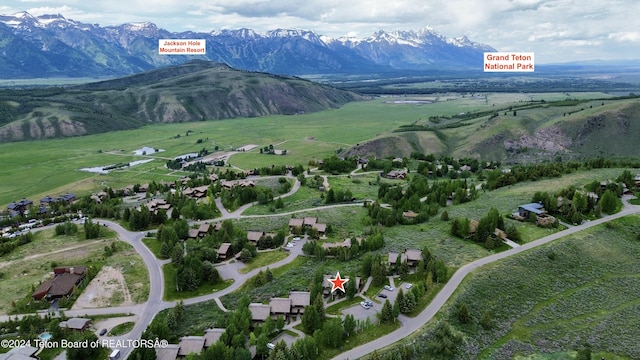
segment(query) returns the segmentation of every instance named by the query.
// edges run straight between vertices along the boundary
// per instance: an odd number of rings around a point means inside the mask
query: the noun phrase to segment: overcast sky
[[[178,32],[189,30],[207,32],[218,29],[250,28],[260,33],[277,28],[291,28],[312,30],[321,35],[366,37],[379,30],[417,30],[429,26],[447,37],[466,35],[473,41],[488,44],[501,51],[521,51],[534,52],[536,63],[548,63],[602,59],[640,59],[640,28],[637,17],[640,12],[640,0],[388,0],[126,0],[50,0],[4,0],[0,8],[0,14],[11,14],[18,11],[27,11],[34,15],[59,13],[68,18],[88,23],[97,23],[103,26],[134,22],[149,21],[169,31]]]

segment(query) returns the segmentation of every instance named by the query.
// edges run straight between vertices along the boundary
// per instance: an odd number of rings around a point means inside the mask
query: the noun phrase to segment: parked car
[[[387,295],[386,295],[382,293],[378,294],[378,296],[382,298],[387,298]]]
[[[99,333],[100,336],[102,336],[106,334],[107,333],[107,329],[105,328],[103,328]]]
[[[275,349],[275,344],[271,343],[268,343],[267,345],[268,349],[272,349],[271,350]]]
[[[407,283],[405,286],[406,289],[411,289],[413,285],[411,283]]]
[[[393,291],[395,289],[389,285],[385,285],[384,288],[385,289],[389,291]]]
[[[373,306],[372,305],[372,304],[369,303],[371,302],[365,301],[361,302],[360,304],[363,308],[368,309]]]

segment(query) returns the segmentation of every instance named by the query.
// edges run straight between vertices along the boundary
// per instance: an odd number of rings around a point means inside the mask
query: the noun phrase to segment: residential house
[[[200,354],[204,348],[205,340],[204,336],[187,336],[180,338],[178,346],[179,346],[179,350],[177,355],[180,357],[185,357],[192,353],[196,354]]]
[[[54,269],[54,276],[40,285],[32,295],[33,300],[39,300],[46,298],[47,300],[61,298],[65,296],[69,296],[73,290],[84,278],[87,270],[86,266],[74,266],[72,267],[58,267]]]
[[[214,227],[210,226],[210,224],[206,223],[204,223],[199,226],[199,228],[190,228],[188,231],[188,238],[193,239],[197,239],[205,237],[210,233],[210,229],[215,229],[215,225]]]
[[[392,170],[394,171],[390,171],[384,176],[388,179],[396,179],[401,180],[406,179],[407,175],[407,171],[405,170]]]
[[[296,291],[291,291],[289,294],[289,299],[291,299],[291,314],[300,314],[304,313],[304,308],[310,304],[310,292]]]
[[[207,223],[202,223],[198,229],[198,237],[201,238],[205,237],[209,234],[212,227]]]
[[[417,266],[418,262],[422,260],[422,251],[420,250],[410,249],[406,249],[405,252],[407,264],[411,267]]]
[[[291,306],[292,302],[290,298],[271,298],[269,304],[270,310],[270,314],[274,319],[281,315],[286,318],[291,312]]]
[[[234,181],[223,181],[221,182],[221,186],[226,189],[231,189],[235,187],[239,186],[243,188],[248,187],[255,187],[255,183],[253,181],[249,180],[238,180]]]
[[[29,206],[33,205],[33,201],[32,201],[28,199],[24,198],[20,200],[19,201],[10,203],[7,207],[7,211],[8,210],[10,214],[14,214],[22,216],[24,216],[26,211],[27,211]]]
[[[323,276],[323,293],[326,297],[327,296],[331,294],[332,284],[329,280],[335,277],[335,275],[328,274]],[[355,281],[356,289],[360,289],[361,278],[356,276]],[[346,279],[350,279],[350,277],[348,276],[341,276],[341,278]]]
[[[162,199],[153,199],[146,204],[146,205],[151,213],[157,213],[160,209],[167,211],[171,209],[171,204],[167,203],[166,200]]]
[[[556,218],[548,214],[541,203],[532,203],[519,206],[518,212],[513,214],[514,217],[524,219],[529,219],[532,213],[535,215],[537,225],[544,226],[548,226],[552,224],[556,221]],[[562,200],[559,200],[560,204],[562,204]]]
[[[83,331],[88,329],[91,324],[91,319],[85,318],[71,318],[65,321],[61,321],[59,324],[60,327],[63,328],[79,331]]]
[[[197,239],[199,236],[199,230],[197,229],[192,228],[188,229],[188,238],[191,239]]]
[[[73,202],[77,199],[76,195],[73,193],[66,193],[58,198],[58,201],[65,203],[67,205],[71,204]]]
[[[264,322],[270,315],[270,305],[268,305],[257,303],[251,303],[248,307],[252,315],[252,321],[255,322]]]
[[[204,347],[207,348],[211,346],[217,342],[220,338],[221,338],[222,334],[227,330],[223,328],[210,328],[206,330],[205,331],[204,338],[205,340]]]
[[[49,206],[53,203],[57,201],[57,199],[48,195],[46,196],[40,200],[40,205],[48,207]]]
[[[289,231],[292,232],[293,232],[295,228],[302,228],[304,223],[304,219],[295,218],[291,218],[289,221]]]
[[[264,236],[265,236],[265,233],[261,231],[248,231],[247,234],[247,240],[255,245],[257,245],[258,241]]]
[[[518,215],[524,219],[528,219],[529,218],[531,213],[538,215],[544,214],[546,212],[544,209],[543,205],[540,203],[532,203],[528,204],[520,205],[518,209]]]
[[[156,359],[157,360],[174,360],[178,357],[178,353],[180,348],[178,344],[167,344],[167,345],[159,347],[155,347]]]
[[[316,223],[312,225],[312,228],[316,230],[319,236],[324,236],[326,233],[327,228],[327,224],[320,223]]]
[[[304,217],[303,222],[303,226],[311,227],[315,224],[316,224],[318,219],[314,217]]]
[[[212,328],[205,330],[204,336],[186,336],[179,339],[179,344],[170,344],[155,349],[156,353],[156,359],[161,360],[174,360],[179,358],[182,359],[193,353],[199,354],[217,342],[226,330],[222,328]]]
[[[217,251],[217,255],[218,259],[225,261],[231,254],[231,243],[222,243]]]
[[[35,354],[38,353],[43,349],[39,348],[30,346],[21,346],[17,347],[14,347],[4,354],[0,354],[0,360],[28,360],[39,359],[39,357]]]
[[[395,252],[389,252],[388,255],[388,264],[391,266],[395,266],[397,263],[397,261],[399,253]],[[400,253],[400,261],[401,263],[406,262],[406,254],[404,253]]]
[[[184,190],[183,193],[186,196],[191,198],[198,199],[206,198],[209,187],[208,185],[204,185],[197,187],[193,188],[189,187]]]
[[[388,253],[388,265],[393,266],[399,265],[397,263],[398,255],[400,255],[400,262],[402,263],[406,262],[410,267],[416,266],[418,262],[422,260],[422,250],[406,249],[403,253],[391,252]]]

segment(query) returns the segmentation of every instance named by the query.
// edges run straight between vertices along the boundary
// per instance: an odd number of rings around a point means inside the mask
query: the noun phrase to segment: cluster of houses
[[[301,232],[308,229],[314,229],[317,233],[319,237],[325,236],[327,229],[327,224],[322,223],[318,223],[318,219],[314,217],[305,217],[303,218],[291,218],[289,222],[289,229],[291,233]]]
[[[75,287],[85,278],[87,270],[86,266],[81,265],[79,266],[55,267],[53,272],[53,276],[44,282],[36,289],[32,295],[33,300],[40,300],[44,299],[49,301],[71,295]]]
[[[58,203],[66,205],[70,204],[76,200],[76,195],[73,193],[67,193],[58,197],[52,197],[48,195],[41,199],[38,207],[37,208],[39,214],[43,214],[46,213],[48,208],[55,203]],[[34,201],[24,198],[22,199],[11,203],[7,206],[7,210],[10,218],[17,216],[25,216],[28,212],[29,208],[34,206]]]
[[[179,344],[169,344],[165,346],[155,348],[156,356],[157,360],[172,360],[185,358],[190,354],[199,354],[214,344],[219,340],[226,329],[222,328],[212,328],[205,330],[204,336],[185,336],[179,339]]]
[[[269,317],[275,320],[278,316],[282,316],[286,319],[290,316],[300,315],[304,313],[304,308],[310,304],[310,292],[298,291],[290,291],[288,298],[278,298],[274,297],[270,299],[269,304],[253,303],[249,304],[249,309],[252,315],[252,321],[255,323],[262,323]]]

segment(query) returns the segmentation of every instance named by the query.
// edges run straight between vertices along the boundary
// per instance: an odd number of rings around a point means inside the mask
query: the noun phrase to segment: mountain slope
[[[44,15],[36,17],[24,12],[11,15],[0,15],[0,38],[3,46],[0,55],[0,68],[7,69],[0,76],[4,78],[23,78],[65,76],[75,77],[122,76],[170,65],[180,64],[193,59],[204,59],[227,64],[237,69],[292,75],[330,73],[359,74],[394,70],[467,69],[481,69],[483,51],[496,51],[489,46],[471,42],[465,37],[449,39],[429,28],[418,31],[380,31],[365,39],[335,39],[304,30],[276,29],[261,35],[249,29],[211,31],[207,33],[186,32],[174,33],[161,29],[149,22],[100,27],[96,24],[85,24],[59,15]],[[167,38],[186,39],[205,39],[207,44],[206,56],[158,55],[158,40]]]
[[[348,102],[363,99],[359,95],[301,79],[235,70],[225,65],[199,60],[195,60],[184,64],[158,69],[124,78],[67,88],[58,88],[0,91],[0,142],[79,135],[134,128],[152,123],[197,121],[282,114],[298,114],[338,107]]]
[[[580,159],[598,157],[640,157],[640,147],[636,146],[640,135],[640,124],[636,121],[640,116],[640,101],[638,97],[629,98],[580,101],[573,100],[542,103],[518,103],[509,111],[502,110],[482,111],[476,116],[472,113],[442,119],[441,123],[422,121],[399,129],[393,133],[362,143],[344,152],[344,156],[385,157],[410,156],[411,152],[431,153],[462,158],[469,157],[501,161],[505,163],[525,163],[545,161],[555,161],[558,157],[564,159]]]

